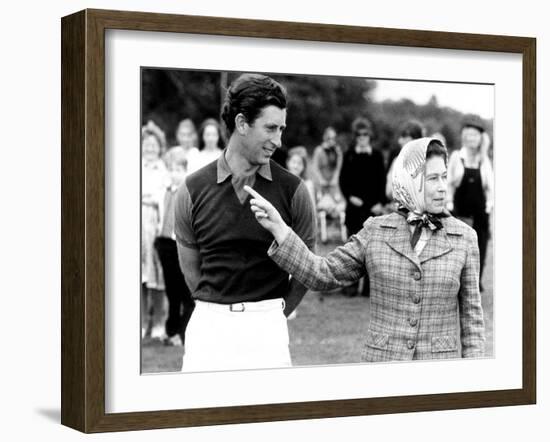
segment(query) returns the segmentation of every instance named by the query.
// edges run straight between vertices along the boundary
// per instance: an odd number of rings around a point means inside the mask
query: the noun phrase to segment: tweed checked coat
[[[485,343],[483,315],[479,290],[479,254],[475,230],[453,217],[442,218],[443,229],[434,231],[419,256],[410,244],[410,231],[405,218],[396,213],[367,219],[362,229],[345,244],[324,257],[317,256],[310,252],[292,230],[282,244],[273,243],[268,253],[277,264],[310,289],[326,290],[350,284],[368,273],[371,286],[371,315],[361,360],[370,362],[422,359],[441,359],[483,356]]]

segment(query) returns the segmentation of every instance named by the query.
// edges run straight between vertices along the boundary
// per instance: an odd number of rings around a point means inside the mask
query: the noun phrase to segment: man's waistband
[[[275,299],[253,302],[243,302],[228,304],[215,303],[198,300],[196,300],[196,304],[205,308],[211,309],[223,312],[233,312],[237,313],[250,312],[257,312],[279,310],[284,310],[286,304],[283,298],[275,298]]]

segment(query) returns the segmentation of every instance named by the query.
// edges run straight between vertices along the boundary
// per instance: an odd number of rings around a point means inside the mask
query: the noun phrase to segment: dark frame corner
[[[61,305],[62,327],[62,398],[61,423],[86,433],[112,431],[316,418],[529,404],[536,403],[536,40],[532,38],[316,24],[99,10],[84,10],[63,18],[61,22],[62,38],[62,187],[62,301]],[[116,29],[289,39],[516,53],[523,56],[523,385],[521,389],[428,395],[198,409],[105,414],[105,305],[104,301],[105,197],[104,137],[105,133],[104,35],[106,29]]]

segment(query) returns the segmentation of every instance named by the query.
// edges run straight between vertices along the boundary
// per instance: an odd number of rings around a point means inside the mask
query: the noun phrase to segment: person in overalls
[[[480,254],[480,289],[483,291],[482,278],[488,242],[490,235],[490,216],[493,206],[493,170],[488,154],[490,140],[482,120],[478,116],[469,115],[464,118],[462,125],[462,147],[450,155],[448,173],[449,197],[448,209],[457,217],[473,227],[477,234]]]

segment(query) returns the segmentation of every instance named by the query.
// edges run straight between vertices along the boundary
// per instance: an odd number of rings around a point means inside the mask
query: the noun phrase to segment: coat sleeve
[[[470,228],[468,238],[468,248],[465,265],[462,271],[461,276],[459,296],[459,308],[461,332],[462,357],[466,358],[473,357],[483,357],[485,350],[485,334],[483,313],[479,288],[479,252],[477,240],[477,235],[473,229]]]
[[[364,227],[357,235],[353,235],[347,243],[339,247],[324,257],[318,256],[311,252],[303,242],[294,232],[290,231],[285,240],[280,245],[274,241],[267,253],[274,262],[309,289],[319,291],[332,289],[352,284],[366,274],[365,261],[365,251],[368,244],[369,228],[370,223],[368,220]]]

